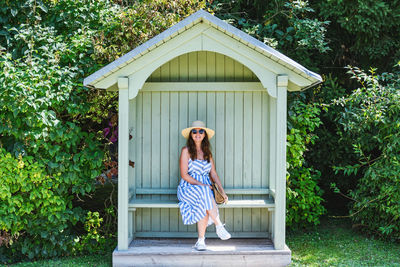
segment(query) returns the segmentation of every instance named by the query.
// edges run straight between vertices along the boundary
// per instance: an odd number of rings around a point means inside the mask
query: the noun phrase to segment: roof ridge
[[[206,21],[210,22],[210,26],[218,27],[238,37],[239,41],[247,45],[250,44],[270,55],[272,59],[278,63],[284,65],[278,61],[281,61],[293,67],[292,70],[297,69],[295,72],[307,75],[307,79],[316,81],[317,84],[322,81],[321,76],[307,69],[303,66],[276,50],[262,42],[222,20],[202,9],[200,9],[184,19],[147,41],[143,43],[117,59],[103,67],[84,79],[83,85],[85,86],[89,85],[107,74],[112,72],[116,69],[128,64],[137,57],[144,53],[150,48],[189,25],[191,26],[195,25],[198,20],[205,22]]]

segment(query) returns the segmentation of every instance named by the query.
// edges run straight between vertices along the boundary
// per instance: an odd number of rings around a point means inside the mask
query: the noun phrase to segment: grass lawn
[[[343,220],[325,220],[313,230],[306,232],[299,231],[287,234],[287,244],[292,251],[292,262],[291,266],[400,266],[400,244],[396,243],[386,242],[372,239],[351,230],[351,224]],[[37,266],[44,267],[51,266],[64,267],[69,266],[73,267],[78,266],[111,266],[111,253],[107,255],[97,255],[91,256],[75,257],[16,264],[11,266]]]
[[[89,267],[93,266],[100,267],[109,267],[112,263],[111,252],[107,255],[95,255],[89,256],[73,257],[69,257],[50,260],[45,260],[33,262],[27,262],[15,264],[10,266],[27,267],[79,267],[77,266],[85,267]]]
[[[325,219],[321,223],[316,229],[308,232],[287,233],[287,244],[292,251],[292,262],[291,266],[400,266],[400,244],[376,240],[367,237],[351,229],[351,223],[344,220],[340,220],[330,219],[329,221]]]

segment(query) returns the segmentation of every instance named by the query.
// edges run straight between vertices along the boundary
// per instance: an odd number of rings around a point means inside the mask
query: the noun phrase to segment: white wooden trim
[[[219,44],[225,47],[226,52],[221,53],[227,55],[230,53],[236,53],[236,54],[246,58],[254,64],[258,65],[258,68],[262,68],[266,69],[273,74],[285,73],[292,82],[300,86],[300,87],[304,87],[310,84],[310,81],[306,78],[284,65],[271,59],[264,55],[262,51],[256,51],[238,41],[234,42],[230,36],[212,27],[201,33],[206,37],[202,40],[210,39],[214,40],[213,45]],[[267,88],[259,74],[256,73],[256,68],[252,67],[248,64],[241,62],[243,64],[247,67],[251,69],[259,78],[266,88]],[[205,50],[213,49],[213,47],[206,47],[204,44],[203,46]],[[236,60],[239,59],[236,57],[232,57]],[[209,42],[210,44],[213,42]],[[274,97],[276,96],[270,95]]]
[[[128,228],[128,200],[129,188],[128,184],[129,164],[129,109],[128,78],[118,78],[118,85],[122,86],[119,91],[118,136],[118,250],[127,250],[129,243],[128,237],[129,233]]]
[[[263,85],[263,86],[270,96],[276,97],[276,80],[276,74],[270,70],[265,67],[265,61],[260,61],[259,54],[245,46],[243,46],[243,50],[233,50],[232,40],[226,35],[216,30],[211,28],[204,32],[203,37],[203,50],[210,51],[222,54],[230,57],[235,60],[239,62],[251,70],[257,77]],[[218,39],[227,37],[230,42],[226,43],[221,43]],[[255,57],[249,56],[253,53],[257,53],[259,57],[253,58]],[[237,44],[238,46],[243,45],[238,42]]]
[[[271,189],[270,188],[269,193],[273,198],[275,198],[276,194],[275,189]]]
[[[136,237],[143,238],[151,238],[163,236],[161,237],[165,238],[197,238],[198,234],[195,232],[138,232]],[[272,238],[268,232],[241,232],[235,231],[231,232],[232,238]],[[199,266],[198,262],[192,262],[195,264],[188,264],[188,259],[192,258],[186,256],[186,264],[180,265],[175,266]],[[215,232],[213,233],[207,232],[207,238],[218,238]],[[221,253],[218,257],[227,256]],[[231,266],[242,266],[237,264],[237,261],[236,264]],[[282,265],[277,265],[274,264],[270,266],[280,266]],[[215,266],[215,262],[209,266]],[[228,265],[222,264],[218,264],[222,266],[226,266]],[[197,252],[192,255],[199,255]],[[250,265],[244,264],[243,266],[248,266]],[[234,255],[229,255],[230,258]],[[253,257],[257,255],[250,255]],[[263,266],[269,266],[268,264]],[[271,252],[273,251],[271,248]],[[258,266],[260,265],[255,265]]]
[[[276,157],[276,153],[277,127],[277,99],[272,97],[269,97],[269,130],[269,166],[269,187],[275,191],[276,185],[276,170],[277,166],[276,161],[277,161]]]
[[[301,86],[309,85],[310,82],[305,78],[270,59],[227,35],[208,25],[203,23],[199,23],[190,29],[162,44],[143,56],[124,66],[95,83],[94,86],[98,88],[108,88],[116,82],[116,78],[122,76],[128,76],[135,80],[135,86],[130,88],[130,100],[136,96],[134,93],[141,89],[146,80],[154,70],[170,60],[183,54],[195,51],[211,51],[226,55],[241,63],[250,69],[260,80],[264,87],[272,97],[276,97],[276,71],[287,72],[291,81]]]
[[[146,91],[214,91],[265,91],[263,85],[259,82],[146,82],[141,90]]]
[[[263,199],[252,199],[248,200],[244,199],[238,200],[237,199],[233,200],[229,200],[227,204],[219,204],[218,207],[221,208],[274,208],[275,204],[273,200],[268,198]],[[129,210],[139,208],[179,208],[178,199],[174,200],[165,200],[143,199],[135,199],[133,202],[129,203]]]
[[[276,150],[276,191],[275,202],[274,243],[275,249],[284,249],[285,245],[285,226],[286,204],[286,152],[287,108],[287,88],[288,80],[287,76],[283,75],[277,77],[277,83],[278,87],[277,92],[277,111],[276,113],[277,117]]]
[[[270,194],[270,190],[267,188],[224,188],[224,190],[229,197],[229,194],[236,195],[266,195]],[[147,194],[153,195],[157,194],[170,195],[176,195],[177,193],[177,189],[167,188],[136,188],[135,193],[136,191],[136,195],[149,195]],[[133,196],[133,193],[131,193],[130,196]]]

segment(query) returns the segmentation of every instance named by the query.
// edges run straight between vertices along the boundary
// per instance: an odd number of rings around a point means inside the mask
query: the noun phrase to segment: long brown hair
[[[201,149],[202,149],[204,155],[204,159],[208,161],[209,163],[212,156],[211,150],[211,146],[208,137],[207,132],[205,132],[205,136],[202,141],[201,145]],[[189,137],[187,140],[187,145],[191,159],[194,160],[197,158],[197,152],[196,148],[195,143],[192,137],[192,133],[190,131],[189,136]]]

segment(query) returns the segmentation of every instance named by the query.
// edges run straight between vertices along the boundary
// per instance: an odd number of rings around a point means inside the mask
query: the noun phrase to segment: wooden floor
[[[207,251],[196,251],[193,247],[197,239],[160,239],[150,238],[148,239],[135,239],[130,245],[128,250],[124,251],[115,250],[113,254],[113,266],[216,266],[285,266],[291,263],[291,252],[287,246],[284,250],[275,250],[271,240],[267,239],[232,239],[225,241],[218,239],[206,239]]]

